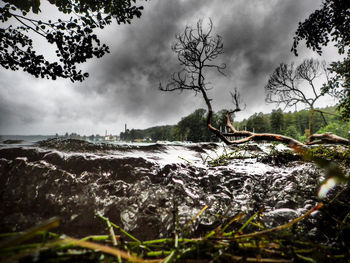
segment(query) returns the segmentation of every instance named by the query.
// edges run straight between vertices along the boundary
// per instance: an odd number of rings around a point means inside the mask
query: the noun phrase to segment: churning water
[[[241,212],[249,216],[263,207],[265,221],[267,226],[273,226],[287,222],[301,215],[317,203],[317,192],[322,172],[310,164],[296,160],[277,163],[267,157],[272,145],[249,144],[243,147],[226,147],[218,143],[186,144],[120,144],[116,145],[94,144],[82,141],[50,139],[33,145],[8,145],[0,149],[0,181],[1,189],[0,232],[23,230],[53,216],[60,216],[63,222],[58,230],[67,234],[80,237],[85,235],[106,233],[104,223],[94,217],[95,211],[103,214],[113,222],[142,239],[170,236],[173,229],[174,206],[176,202],[180,225],[184,225],[206,205],[210,206],[192,226],[192,230],[205,229],[213,229],[224,218],[231,218]],[[222,154],[233,152],[232,159],[222,166],[209,166],[208,161],[215,159]]]

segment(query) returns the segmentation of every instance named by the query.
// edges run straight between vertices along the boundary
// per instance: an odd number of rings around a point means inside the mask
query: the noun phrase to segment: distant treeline
[[[174,141],[190,141],[195,142],[214,141],[218,141],[208,129],[206,125],[206,115],[207,111],[204,109],[198,109],[182,119],[175,125],[158,126],[142,130],[138,129],[133,129],[120,133],[120,139],[127,141],[143,140],[148,141],[157,141],[161,140]],[[256,113],[240,122],[234,122],[234,126],[239,130],[246,130],[259,133],[275,133],[289,136],[304,142],[309,134],[309,111],[305,110],[283,113],[281,109],[277,109],[268,114]],[[320,109],[314,113],[313,124],[314,130],[318,133],[331,132],[340,136],[347,138],[350,130],[350,122],[345,122],[341,120],[335,107],[329,107]],[[212,123],[221,130],[224,130],[226,125],[226,110],[222,110],[214,114]]]

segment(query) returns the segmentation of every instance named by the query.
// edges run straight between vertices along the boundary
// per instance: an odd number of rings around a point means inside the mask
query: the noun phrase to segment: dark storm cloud
[[[141,19],[117,32],[110,37],[112,53],[96,68],[93,64],[89,69],[92,73],[91,81],[87,85],[100,96],[106,96],[112,109],[120,111],[129,116],[136,116],[141,114],[146,118],[163,118],[166,123],[167,117],[176,116],[185,112],[185,107],[191,107],[193,99],[192,94],[164,94],[157,89],[160,80],[164,84],[174,71],[179,70],[177,60],[170,48],[175,39],[175,34],[183,31],[186,24],[190,23],[194,26],[197,19],[207,19],[211,17],[214,23],[214,31],[223,37],[225,52],[224,60],[228,65],[227,71],[231,79],[226,81],[235,82],[242,94],[252,103],[252,95],[261,102],[261,98],[264,94],[263,88],[268,76],[280,62],[287,62],[294,57],[290,51],[292,40],[298,21],[304,19],[306,15],[317,7],[315,1],[292,0],[246,1],[241,0],[233,1],[207,1],[197,0],[195,1],[154,1],[145,4],[145,11]],[[222,76],[214,75],[210,82],[222,84]],[[228,95],[224,93],[212,96],[221,99]],[[197,97],[195,106],[200,105],[201,99]],[[118,39],[118,43],[113,46],[113,38]],[[259,96],[255,96],[258,88]]]
[[[185,104],[184,100],[174,100],[174,96],[159,91],[158,86],[161,81],[164,85],[170,77],[172,72],[176,70],[178,63],[175,56],[171,50],[171,45],[174,41],[176,33],[183,31],[184,23],[191,15],[197,11],[200,4],[204,5],[207,1],[199,0],[195,1],[152,1],[149,5],[145,3],[145,11],[142,18],[127,28],[122,28],[122,35],[114,35],[120,41],[115,47],[110,40],[112,52],[104,61],[98,69],[93,65],[89,70],[94,75],[91,79],[88,90],[88,92],[95,91],[100,96],[108,96],[110,100],[110,106],[113,108],[122,108],[124,114],[135,115],[140,114],[149,115],[150,118],[156,114],[165,116],[173,113],[177,114],[184,111]]]
[[[304,1],[299,0],[287,1],[233,1],[232,10],[237,10],[225,16],[220,20],[219,30],[224,39],[225,53],[228,58],[232,60],[230,64],[233,78],[239,78],[242,85],[240,88],[243,95],[251,96],[253,93],[256,99],[261,99],[256,96],[257,89],[263,90],[267,78],[281,62],[287,62],[296,59],[290,50],[292,45],[293,37],[295,31],[297,27],[298,21],[302,21],[313,10],[319,5],[318,1]],[[244,72],[238,69],[244,65]]]
[[[38,110],[33,106],[28,98],[30,98],[30,94],[27,95],[25,91],[21,92],[19,88],[19,81],[15,79],[8,78],[5,74],[1,74],[5,70],[1,70],[0,74],[3,78],[0,78],[0,88],[1,86],[0,95],[0,132],[5,133],[3,132],[10,131],[11,126],[23,125],[27,125],[41,118]]]

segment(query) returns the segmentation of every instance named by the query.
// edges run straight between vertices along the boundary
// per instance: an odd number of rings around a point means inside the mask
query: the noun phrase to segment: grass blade
[[[51,229],[59,226],[59,218],[55,217],[54,217],[28,230],[23,232],[20,234],[8,240],[3,241],[5,242],[0,243],[0,250],[14,246],[15,246],[22,243],[27,240],[31,239],[31,238],[40,234],[42,234],[43,231],[47,231]]]
[[[72,244],[80,247],[87,248],[95,250],[98,250],[104,253],[116,256],[116,257],[120,257],[129,261],[139,263],[144,263],[159,262],[162,261],[158,259],[156,260],[145,260],[141,258],[131,255],[130,254],[126,252],[113,247],[114,248],[107,246],[87,241],[84,241],[68,237],[67,237],[62,241],[67,244]]]
[[[185,226],[184,229],[188,228],[205,210],[209,207],[206,205],[190,220]]]

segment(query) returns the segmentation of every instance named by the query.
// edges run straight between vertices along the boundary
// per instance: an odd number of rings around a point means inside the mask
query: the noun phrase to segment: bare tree
[[[309,117],[309,131],[310,137],[313,133],[313,117],[316,110],[315,107],[315,103],[324,95],[321,91],[321,89],[316,87],[316,81],[322,78],[328,80],[328,75],[327,66],[325,61],[320,62],[320,61],[312,59],[305,59],[300,65],[295,68],[293,62],[289,65],[282,63],[279,65],[271,75],[267,85],[265,86],[266,96],[266,102],[271,103],[275,103],[279,105],[284,104],[285,108],[295,106],[299,104],[303,104],[306,105],[310,112]],[[304,87],[306,83],[307,87]],[[323,117],[323,112],[321,112],[321,113]],[[309,92],[307,89],[308,86]]]
[[[235,107],[234,110],[227,111],[226,118],[226,126],[230,128],[231,132],[227,133],[221,131],[212,125],[212,119],[213,113],[211,103],[212,99],[208,97],[209,88],[206,79],[206,73],[210,70],[215,70],[222,74],[222,70],[226,68],[226,64],[219,64],[215,62],[219,55],[224,54],[223,47],[222,37],[218,35],[211,36],[213,25],[211,19],[206,30],[203,28],[202,21],[198,20],[196,28],[192,28],[187,26],[182,34],[176,36],[176,41],[171,49],[176,53],[181,66],[180,71],[174,73],[166,86],[160,85],[160,90],[165,91],[180,91],[189,90],[201,94],[208,108],[207,125],[210,131],[228,145],[244,143],[250,141],[277,141],[294,146],[303,147],[304,144],[292,138],[278,134],[262,133],[255,133],[247,131],[239,131],[235,129],[231,122],[231,116],[240,111],[241,100],[238,91],[231,92],[232,101]],[[240,137],[234,141],[229,138],[236,138]],[[345,138],[345,143],[349,143]],[[323,140],[320,136],[319,140]]]
[[[202,20],[198,20],[196,29],[186,26],[184,33],[175,36],[177,41],[172,47],[172,50],[176,53],[182,69],[180,71],[173,74],[171,79],[164,88],[160,83],[160,89],[164,91],[189,90],[201,93],[208,107],[210,119],[212,115],[212,110],[210,100],[207,95],[208,89],[205,74],[208,69],[214,69],[223,74],[222,70],[226,68],[225,64],[218,65],[212,62],[220,55],[223,54],[223,48],[222,37],[218,35],[214,36],[211,36],[212,28],[213,25],[211,19],[209,22],[208,29],[204,32],[202,25]]]

